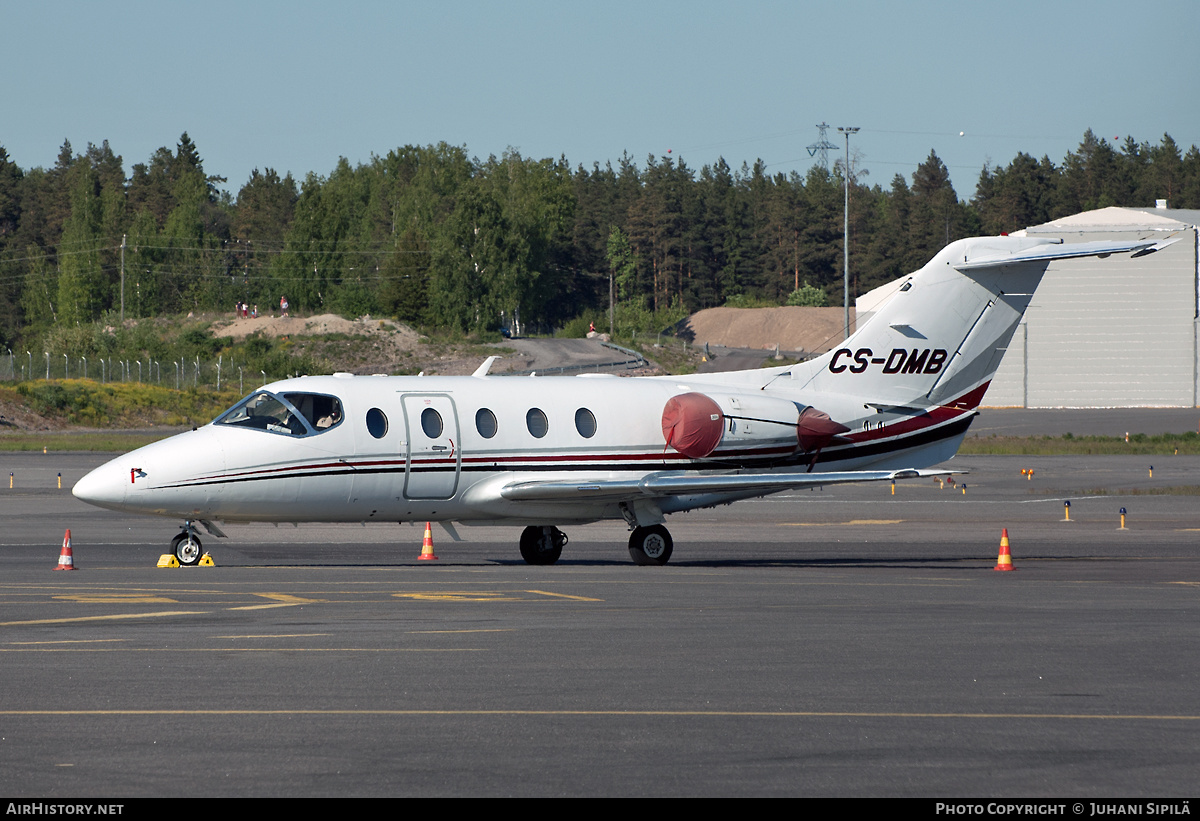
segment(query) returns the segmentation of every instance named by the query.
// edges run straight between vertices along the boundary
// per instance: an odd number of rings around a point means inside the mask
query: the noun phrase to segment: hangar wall
[[[987,407],[1195,407],[1200,401],[1198,386],[1198,318],[1200,314],[1200,251],[1197,212],[1111,208],[1088,212],[1025,230],[1024,234],[1060,236],[1068,243],[1095,240],[1178,236],[1180,241],[1154,254],[1134,259],[1128,256],[1057,261],[1051,264],[1001,364],[985,399]]]

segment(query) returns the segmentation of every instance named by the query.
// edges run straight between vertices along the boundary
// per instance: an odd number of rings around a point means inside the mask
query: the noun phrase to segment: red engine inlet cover
[[[705,458],[715,450],[722,437],[724,422],[724,416],[717,403],[706,395],[693,392],[678,395],[667,401],[662,414],[662,430],[666,443],[678,452],[691,458]]]
[[[849,432],[849,428],[832,420],[826,413],[809,406],[800,414],[797,425],[797,433],[800,446],[806,452],[825,447],[838,434]]]

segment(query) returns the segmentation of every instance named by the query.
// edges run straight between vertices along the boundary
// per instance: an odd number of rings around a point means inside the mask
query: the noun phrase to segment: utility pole
[[[124,318],[125,265],[125,259],[126,237],[123,233],[121,247],[121,274],[120,297],[120,320],[123,325]]]
[[[848,338],[850,334],[849,299],[849,234],[848,211],[850,171],[849,139],[850,135],[859,131],[861,127],[839,127],[838,132],[845,134],[846,158],[844,172],[844,338]]]
[[[615,317],[614,308],[614,292],[613,271],[610,263],[609,270],[609,317],[610,331],[609,330],[610,341],[614,336],[614,321]]]

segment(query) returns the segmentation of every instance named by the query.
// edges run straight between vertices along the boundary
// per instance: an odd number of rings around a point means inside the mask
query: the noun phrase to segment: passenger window
[[[596,421],[594,416],[587,408],[579,408],[575,414],[575,423],[577,430],[582,437],[586,438],[590,438],[596,434]]]
[[[548,429],[548,423],[546,415],[540,409],[534,408],[528,411],[526,419],[529,432],[536,438],[541,438],[547,435]]]
[[[438,439],[441,435],[443,428],[443,423],[440,415],[434,408],[425,408],[421,415],[421,422],[422,430],[429,439]]]
[[[476,412],[475,421],[477,430],[482,437],[489,439],[495,436],[498,430],[497,420],[493,412],[486,408],[483,408]]]
[[[366,422],[369,433],[376,439],[380,439],[387,433],[388,427],[388,421],[386,416],[379,408],[371,408],[366,415]]]

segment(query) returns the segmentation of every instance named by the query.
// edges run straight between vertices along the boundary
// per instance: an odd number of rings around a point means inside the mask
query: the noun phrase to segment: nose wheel
[[[198,564],[203,554],[202,544],[197,536],[189,529],[177,535],[171,542],[171,551],[182,566],[193,566]]]

